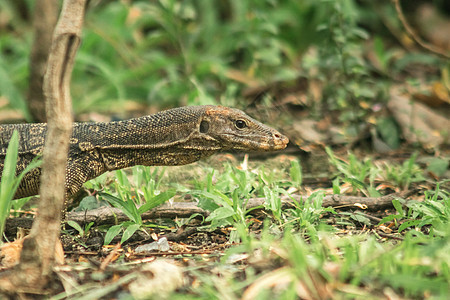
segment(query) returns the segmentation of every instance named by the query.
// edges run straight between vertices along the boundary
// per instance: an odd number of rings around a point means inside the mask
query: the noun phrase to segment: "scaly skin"
[[[277,131],[253,119],[240,110],[219,106],[189,106],[164,111],[148,116],[123,121],[103,123],[74,123],[68,158],[68,164],[66,172],[66,199],[77,193],[83,183],[108,171],[120,169],[136,165],[157,166],[171,166],[188,164],[209,156],[220,151],[232,150],[243,151],[273,151],[285,148],[289,140]],[[42,154],[47,128],[46,123],[34,124],[0,125],[0,177],[2,173],[8,143],[14,130],[19,131],[19,154],[16,174],[20,173],[35,157]],[[15,195],[15,199],[38,194],[39,188],[41,169],[37,168],[26,174]]]

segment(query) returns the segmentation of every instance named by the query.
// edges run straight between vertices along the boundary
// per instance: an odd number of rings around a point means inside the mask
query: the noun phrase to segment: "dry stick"
[[[42,272],[44,276],[50,273],[54,258],[54,253],[48,249],[54,249],[59,235],[61,215],[64,203],[65,185],[65,174],[69,144],[73,124],[72,116],[70,90],[70,81],[75,55],[79,45],[84,14],[85,0],[68,0],[64,2],[60,18],[56,27],[49,57],[47,70],[44,79],[44,94],[46,98],[46,107],[48,122],[48,130],[44,149],[40,192],[41,198],[37,217],[31,231],[30,238],[36,240],[42,262]]]
[[[363,197],[339,195],[329,195],[324,197],[322,207],[349,208],[375,210],[392,207],[392,200],[398,198],[406,198],[416,191],[412,190],[399,194],[396,193],[380,197]],[[188,218],[194,214],[197,214],[205,217],[209,216],[209,212],[197,207],[197,203],[193,202],[178,202],[171,204],[166,203],[142,214],[141,216],[143,220],[149,219],[166,218]],[[68,214],[68,219],[76,222],[82,225],[92,222],[98,225],[105,224],[112,224],[119,222],[127,221],[128,218],[120,209],[111,207],[103,207],[83,212],[72,212]],[[307,201],[308,196],[304,197],[300,195],[293,195],[292,198],[284,195],[281,199],[283,208],[290,208],[294,207],[294,203],[293,199],[298,202]],[[251,209],[259,206],[263,206],[265,202],[265,198],[251,198],[247,203],[246,209]]]
[[[60,18],[56,27],[44,82],[44,93],[46,97],[46,105],[48,117],[48,130],[43,155],[43,174],[41,178],[41,198],[39,206],[39,212],[33,225],[30,235],[24,242],[19,264],[9,277],[0,279],[0,290],[6,291],[39,293],[49,282],[49,278],[55,258],[55,247],[60,231],[60,224],[61,212],[64,203],[65,185],[65,173],[69,143],[72,126],[70,87],[70,80],[75,54],[79,44],[84,13],[85,0],[66,0],[64,2]],[[12,284],[14,289],[10,289]]]
[[[416,190],[411,190],[401,193],[396,193],[380,197],[363,197],[339,195],[329,195],[324,197],[322,207],[347,208],[362,209],[370,211],[378,210],[386,208],[392,208],[392,200],[398,198],[405,199],[418,191]],[[209,212],[198,207],[196,202],[178,202],[171,204],[166,203],[142,214],[142,220],[162,218],[172,219],[179,218],[188,218],[195,214],[205,217],[209,216]],[[82,226],[93,221],[96,225],[111,224],[118,222],[128,221],[128,218],[120,209],[111,207],[100,207],[102,208],[79,212],[69,212],[67,219],[78,223]],[[6,221],[5,232],[8,235],[15,235],[18,227],[25,228],[30,228],[33,220],[29,218],[11,218]],[[265,198],[250,198],[247,204],[246,209],[262,206],[265,202]],[[281,199],[283,208],[292,208],[294,203],[290,197],[284,196]],[[293,195],[293,199],[298,202],[306,200],[309,196]]]
[[[412,27],[410,26],[403,13],[399,0],[391,0],[394,2],[396,11],[397,11],[398,16],[407,33],[409,37],[413,40],[419,45],[425,49],[429,51],[447,59],[449,59],[450,55],[443,50],[437,47],[426,42],[416,34]]]

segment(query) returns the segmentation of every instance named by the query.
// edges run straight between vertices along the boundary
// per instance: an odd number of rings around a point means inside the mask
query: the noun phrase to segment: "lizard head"
[[[207,106],[204,115],[199,122],[198,129],[200,133],[208,136],[221,144],[221,150],[261,151],[267,151],[280,150],[285,148],[289,142],[288,138],[280,133],[276,130],[250,117],[240,110],[236,109],[219,106]]]

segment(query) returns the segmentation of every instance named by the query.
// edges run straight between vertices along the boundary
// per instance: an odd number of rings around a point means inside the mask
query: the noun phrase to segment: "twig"
[[[401,198],[405,199],[411,195],[417,192],[417,190],[411,190],[401,193],[395,193],[380,197],[365,197],[338,195],[329,195],[324,197],[322,207],[347,208],[356,208],[371,211],[392,207],[392,200],[396,198]],[[142,220],[156,219],[161,218],[173,219],[178,218],[188,218],[195,214],[199,216],[207,217],[210,213],[198,207],[196,202],[176,202],[172,204],[166,203],[146,212],[141,215]],[[111,224],[118,222],[128,221],[128,218],[120,209],[112,207],[101,207],[96,209],[79,212],[69,212],[66,219],[76,222],[82,226],[93,221],[96,225]],[[13,235],[17,227],[29,228],[33,219],[15,218],[11,218],[7,220],[5,231],[8,235]],[[292,198],[287,196],[281,197],[282,207],[285,209],[294,207],[294,201],[299,202],[305,201],[309,196],[293,195]],[[253,198],[248,200],[246,208],[248,210],[259,207],[263,208],[265,202],[265,198]]]
[[[405,198],[416,191],[411,190],[400,194],[396,193],[380,197],[363,197],[339,195],[329,195],[324,197],[322,207],[338,207],[355,208],[370,210],[378,210],[392,206],[392,200],[396,198]],[[209,212],[199,208],[195,202],[177,202],[172,204],[164,204],[144,213],[141,217],[143,220],[163,218],[187,218],[195,214],[205,217],[209,216]],[[97,209],[91,210],[84,212],[72,212],[68,214],[68,219],[76,222],[81,225],[93,222],[98,225],[103,224],[112,224],[116,222],[122,222],[129,219],[120,209],[111,207],[102,207]],[[284,195],[281,199],[282,205],[284,209],[294,207],[293,199],[298,202],[306,201],[308,197],[299,195],[293,195],[292,198]],[[246,208],[248,210],[263,206],[265,202],[265,198],[253,198],[248,200]]]
[[[396,11],[400,20],[406,31],[406,32],[411,39],[415,41],[418,45],[427,50],[444,58],[449,59],[450,55],[440,48],[426,42],[420,37],[416,34],[412,27],[410,26],[403,13],[399,0],[391,0],[394,2]]]
[[[383,233],[383,232],[378,231],[375,233],[382,237],[387,238],[398,240],[404,240],[404,238],[402,237],[397,236],[390,234]]]

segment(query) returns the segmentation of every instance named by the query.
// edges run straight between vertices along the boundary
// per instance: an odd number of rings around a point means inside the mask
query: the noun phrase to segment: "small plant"
[[[71,227],[77,231],[78,232],[78,236],[71,235],[68,230],[64,229],[63,232],[70,236],[76,241],[85,247],[87,247],[85,243],[86,241],[89,237],[89,231],[94,224],[94,222],[91,222],[87,224],[86,224],[83,229],[77,222],[71,220],[67,220],[67,225]]]
[[[113,206],[122,210],[122,211],[130,220],[117,225],[115,225],[109,228],[106,234],[104,244],[106,245],[110,243],[114,237],[118,235],[123,229],[124,231],[121,240],[122,243],[129,239],[138,229],[146,227],[145,226],[142,221],[141,214],[167,201],[175,195],[175,191],[167,191],[156,196],[150,201],[139,207],[136,204],[130,196],[126,195],[124,199],[105,193],[100,193],[99,195]]]
[[[11,206],[11,202],[24,175],[33,169],[40,166],[41,160],[36,159],[31,162],[17,177],[16,174],[16,166],[18,157],[19,141],[19,136],[17,131],[14,131],[12,135],[8,146],[3,168],[2,179],[0,185],[0,236],[3,236],[3,233],[6,220],[9,215]]]
[[[211,211],[211,214],[204,220],[211,223],[210,227],[213,229],[222,226],[231,225],[235,225],[236,223],[247,224],[247,216],[248,211],[245,206],[246,202],[245,200],[238,197],[238,192],[237,188],[232,194],[231,197],[229,197],[217,189],[215,187],[211,192],[201,191],[194,193],[200,201],[199,206],[203,208]]]
[[[211,222],[211,227],[214,228],[227,225],[233,225],[238,223],[247,225],[247,216],[248,211],[246,207],[247,200],[254,194],[254,185],[257,175],[247,170],[240,170],[227,163],[223,173],[215,179],[215,171],[211,169],[208,173],[206,179],[203,183],[197,182],[196,186],[201,189],[191,192],[199,201],[199,207],[212,212],[205,221]]]
[[[113,238],[123,231],[121,242],[122,243],[129,239],[136,231],[147,226],[142,222],[141,214],[156,207],[172,198],[176,193],[175,189],[170,189],[164,192],[159,191],[159,187],[162,176],[165,171],[164,167],[159,175],[157,167],[152,173],[150,168],[142,167],[137,167],[132,170],[137,185],[131,185],[124,170],[120,170],[116,171],[117,181],[114,188],[117,192],[117,196],[103,192],[99,193],[100,197],[108,202],[113,206],[120,209],[130,220],[109,228],[106,234],[104,244],[109,244]],[[140,200],[139,194],[133,193],[136,189],[142,192],[144,200]],[[156,182],[154,178],[159,176],[159,178]]]
[[[81,238],[84,238],[88,233],[90,229],[94,224],[94,222],[90,222],[88,225],[87,223],[83,229],[77,222],[70,220],[66,223],[77,231]]]
[[[323,192],[315,192],[306,199],[298,202],[294,200],[294,208],[287,210],[286,214],[288,214],[287,221],[283,226],[289,226],[296,229],[305,234],[311,238],[315,239],[317,236],[317,230],[325,230],[329,231],[331,228],[327,227],[321,220],[324,215],[329,213],[334,214],[336,213],[333,208],[329,207],[325,208],[322,206],[324,194]]]
[[[325,102],[322,107],[333,111],[339,111],[339,117],[342,122],[347,125],[348,133],[354,135],[358,133],[358,128],[370,111],[370,104],[381,89],[372,82],[369,75],[371,70],[365,60],[361,43],[369,37],[365,29],[359,26],[359,8],[355,1],[339,0],[330,2],[326,1],[321,2],[323,9],[328,11],[330,17],[318,26],[318,31],[325,34],[324,42],[318,49],[318,65],[320,79],[326,82],[323,94]]]
[[[399,200],[393,200],[393,204],[398,214],[389,215],[381,220],[380,224],[384,224],[388,222],[394,221],[396,226],[398,226],[398,231],[401,232],[409,228],[420,230],[433,236],[441,237],[448,236],[450,232],[448,228],[448,224],[450,220],[450,192],[440,189],[439,182],[436,187],[435,191],[425,191],[425,198],[423,202],[412,202],[411,204],[407,204],[408,208],[406,212],[404,209]]]
[[[280,195],[287,192],[279,186],[283,182],[275,179],[278,177],[273,175],[273,171],[267,171],[263,168],[251,170],[247,167],[238,168],[227,163],[223,172],[216,175],[215,171],[211,169],[206,177],[205,181],[195,183],[197,190],[191,193],[199,200],[199,206],[212,213],[205,221],[211,221],[211,226],[214,228],[218,226],[244,224],[249,227],[247,215],[251,210],[261,208],[255,207],[251,209],[246,208],[248,200],[251,198],[264,197],[265,201],[264,206],[281,225],[282,218],[281,199]],[[300,175],[296,174],[298,180]]]
[[[291,161],[291,167],[289,172],[291,180],[292,185],[297,188],[300,188],[302,185],[303,179],[302,172],[302,168],[300,163],[298,160],[295,160]]]
[[[371,159],[367,158],[360,161],[353,153],[349,153],[348,157],[348,161],[343,160],[336,157],[333,152],[328,146],[325,149],[329,157],[330,162],[340,173],[338,176],[339,179],[350,184],[353,188],[354,191],[362,191],[366,194],[373,196],[378,196],[379,194],[374,187],[374,181],[379,173],[379,171],[373,163]]]
[[[400,187],[405,190],[409,188],[410,184],[416,182],[424,181],[423,170],[415,163],[418,153],[414,153],[413,155],[400,166],[395,164],[389,163],[385,163],[385,168],[381,170],[382,177],[387,181],[392,182]]]
[[[375,187],[375,180],[386,181],[400,187],[404,190],[408,189],[411,183],[424,181],[423,171],[415,162],[417,157],[417,153],[414,154],[401,165],[390,162],[381,164],[374,164],[370,158],[358,159],[353,153],[349,153],[347,161],[336,157],[331,149],[326,146],[326,151],[329,157],[330,163],[340,172],[336,181],[333,181],[333,188],[336,192],[339,191],[337,184],[341,181],[348,183],[352,186],[353,191],[360,191],[374,197],[381,196]]]

